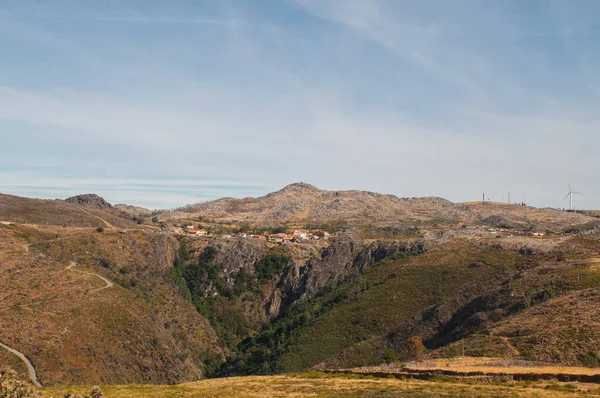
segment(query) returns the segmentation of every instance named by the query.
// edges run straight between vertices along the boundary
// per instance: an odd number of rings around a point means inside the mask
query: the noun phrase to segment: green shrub
[[[259,279],[263,281],[270,280],[275,274],[279,274],[283,269],[290,261],[290,256],[284,256],[271,254],[264,257],[255,264],[255,268]]]
[[[64,395],[64,398],[100,398],[104,397],[103,393],[101,391],[100,387],[96,386],[94,386],[89,397],[88,396],[84,394],[80,394],[68,393]]]
[[[9,369],[0,370],[0,398],[31,398],[39,396],[40,394],[33,386],[23,381],[19,380],[17,373]]]
[[[600,367],[600,359],[597,353],[592,351],[586,352],[588,353],[578,355],[578,358],[583,365],[590,368],[596,368]]]
[[[386,348],[383,354],[382,358],[382,362],[389,364],[398,361],[398,355],[396,351],[394,349],[390,348]]]
[[[111,268],[111,264],[110,260],[107,259],[102,257],[98,260],[101,266],[105,268]]]

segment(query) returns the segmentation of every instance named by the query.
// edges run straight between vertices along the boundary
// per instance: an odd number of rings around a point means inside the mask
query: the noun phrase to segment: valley
[[[218,385],[225,397],[233,384],[244,381],[280,391],[286,383],[301,383],[298,393],[344,391],[344,384],[359,384],[367,396],[380,389],[401,389],[423,397],[429,391],[464,394],[459,379],[446,384],[436,380],[384,380],[338,375],[387,365],[408,373],[417,364],[471,358],[492,358],[499,363],[521,364],[531,369],[599,367],[600,316],[600,220],[593,215],[496,203],[452,203],[439,198],[403,198],[358,191],[326,192],[300,182],[260,198],[224,199],[170,211],[148,211],[128,206],[113,206],[93,195],[51,201],[0,195],[0,343],[0,364],[14,369],[20,377],[44,385],[43,393],[65,391],[65,385],[104,385],[115,397],[127,391],[134,396],[173,396]],[[527,389],[517,379],[509,386],[485,385],[500,396],[512,389]],[[208,231],[205,236],[189,236],[189,224]],[[546,379],[536,391],[552,394]],[[307,240],[295,230],[323,238]],[[267,239],[278,232],[290,239]],[[592,387],[575,387],[574,396]]]

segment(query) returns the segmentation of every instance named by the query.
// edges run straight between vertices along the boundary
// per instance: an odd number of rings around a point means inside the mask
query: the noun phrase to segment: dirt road
[[[78,265],[74,262],[71,262],[69,266],[66,267],[67,270],[74,272],[76,272],[89,275],[94,276],[101,279],[102,280],[106,283],[106,285],[95,289],[90,290],[90,292],[94,292],[109,288],[114,286],[114,284],[110,281],[104,277],[94,273],[77,270],[74,270],[73,267]]]
[[[20,352],[0,342],[0,347],[10,352],[20,358],[26,366],[28,370],[29,376],[33,384],[38,387],[42,387],[41,383],[39,382],[35,368],[26,356]]]

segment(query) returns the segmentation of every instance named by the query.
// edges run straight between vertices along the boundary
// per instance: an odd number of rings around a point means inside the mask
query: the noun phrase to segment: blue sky
[[[576,197],[577,208],[600,208],[600,155],[600,29],[598,1],[398,1],[394,0],[184,1],[58,1],[0,0],[0,192],[47,198],[63,198],[77,193],[96,192],[114,203],[124,202],[154,208],[172,207],[224,196],[258,196],[301,180],[325,189],[361,189],[406,196],[441,196],[454,201],[478,200],[484,190],[492,200],[502,201],[510,191],[513,199],[537,206],[566,207],[567,180],[585,195]]]

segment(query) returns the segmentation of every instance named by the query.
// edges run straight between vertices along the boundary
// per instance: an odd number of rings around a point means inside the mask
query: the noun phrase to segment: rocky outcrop
[[[323,250],[320,257],[309,259],[301,269],[292,263],[282,275],[277,287],[283,297],[277,297],[279,311],[298,300],[312,299],[324,287],[333,282],[340,282],[363,271],[368,267],[395,253],[401,252],[405,253],[422,251],[426,249],[427,243],[420,241],[395,241],[377,242],[366,245],[352,240],[339,240]]]
[[[216,240],[212,245],[217,251],[215,263],[223,264],[224,268],[224,273],[228,275],[232,275],[244,267],[248,272],[253,273],[255,263],[267,254],[268,250],[263,241],[251,239],[236,239],[234,240]]]
[[[313,298],[319,291],[330,283],[341,282],[364,271],[368,267],[398,252],[406,253],[424,251],[428,245],[422,240],[409,240],[362,242],[350,239],[337,239],[328,246],[322,248],[310,245],[285,245],[271,250],[261,240],[247,239],[232,239],[230,240],[216,240],[208,244],[216,249],[216,254],[212,262],[221,265],[221,276],[230,287],[234,287],[239,270],[243,269],[249,274],[255,274],[255,264],[267,255],[283,255],[291,258],[281,272],[262,288],[260,305],[244,311],[246,316],[265,320],[279,316],[294,302]],[[198,245],[192,249],[198,255],[204,251],[205,245]],[[211,282],[207,281],[206,292],[214,293]],[[260,313],[255,312],[260,307]]]
[[[83,195],[78,195],[65,199],[65,201],[71,203],[90,208],[99,209],[112,209],[113,206],[101,197],[95,194],[81,194]]]

